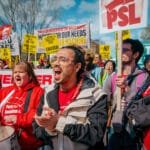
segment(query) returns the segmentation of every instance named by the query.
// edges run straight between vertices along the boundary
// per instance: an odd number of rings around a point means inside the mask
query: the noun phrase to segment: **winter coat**
[[[44,129],[39,127],[34,121],[33,125],[35,130],[34,131],[37,137],[44,140],[45,142],[50,143],[51,143],[54,150],[61,150],[59,149],[66,150],[86,150],[94,148],[95,144],[101,142],[102,142],[103,136],[105,131],[107,119],[107,97],[105,93],[103,92],[95,81],[89,78],[85,77],[83,84],[79,93],[75,100],[68,105],[65,109],[62,116],[59,119],[56,126],[57,132],[54,134],[49,133],[44,130]],[[54,90],[50,91],[47,95],[47,102],[49,106],[50,107],[54,109],[58,112],[60,108],[59,109],[58,96],[58,88],[57,86]],[[43,101],[38,109],[38,114],[40,115],[42,111],[43,104],[44,102]]]
[[[43,94],[43,89],[38,85],[33,84],[35,83],[30,83],[25,86],[25,87],[20,89],[16,86],[14,85],[0,89],[0,99],[1,105],[6,96],[10,94],[11,92],[13,93],[9,96],[8,100],[2,107],[0,116],[2,125],[6,126],[9,125],[15,128],[16,133],[18,136],[19,143],[21,147],[21,150],[35,150],[43,143],[39,140],[38,140],[32,132],[33,132],[32,123],[36,110],[39,104],[41,98]],[[17,120],[15,124],[11,122],[5,122],[4,118],[9,116],[10,115],[17,115]],[[30,96],[29,99],[29,103],[25,101],[27,101],[27,96],[31,95]],[[27,108],[27,110],[24,109]]]

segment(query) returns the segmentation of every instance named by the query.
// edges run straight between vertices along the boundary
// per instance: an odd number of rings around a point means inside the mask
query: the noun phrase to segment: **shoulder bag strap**
[[[29,89],[31,90],[28,90],[27,95],[24,106],[24,112],[27,112],[30,99],[32,91],[33,91],[33,89]]]
[[[0,110],[4,104],[5,105],[10,98],[13,94],[15,91],[16,90],[12,90],[2,101],[0,104]]]

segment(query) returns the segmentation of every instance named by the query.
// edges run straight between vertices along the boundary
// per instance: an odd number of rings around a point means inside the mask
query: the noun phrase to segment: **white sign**
[[[16,33],[12,33],[9,38],[2,40],[0,40],[0,48],[10,48],[11,52],[11,54],[15,56],[16,55],[20,55],[19,49],[19,45],[17,35]]]
[[[60,47],[68,45],[76,44],[82,46],[84,46],[90,48],[90,39],[89,28],[89,24],[79,24],[77,25],[73,25],[57,28],[50,28],[37,30],[35,31],[35,35],[37,35],[39,39],[39,44],[38,53],[43,53],[45,52],[43,48],[42,47],[42,43],[41,45],[42,41],[41,43],[43,37],[49,35],[53,34],[57,34],[59,46]]]
[[[51,69],[36,69],[34,70],[38,80],[42,88],[43,87],[47,87],[49,90],[52,89],[54,84],[53,79],[53,73]],[[4,87],[8,86],[12,84],[12,70],[8,69],[9,70],[0,70],[0,77],[2,85],[2,87]]]
[[[147,24],[148,6],[148,0],[100,0],[100,33],[106,33],[115,31],[131,29],[145,27]]]

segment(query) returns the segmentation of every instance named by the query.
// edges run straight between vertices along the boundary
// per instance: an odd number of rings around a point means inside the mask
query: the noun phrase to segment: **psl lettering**
[[[135,13],[136,13],[136,6],[134,2],[134,0],[115,0],[113,1],[106,6],[107,12],[106,11],[107,15],[106,14],[107,18],[107,25],[108,29],[112,29],[113,25],[116,24],[121,27],[123,27],[127,25],[131,25],[136,24],[141,22],[141,18],[139,16],[137,17]]]

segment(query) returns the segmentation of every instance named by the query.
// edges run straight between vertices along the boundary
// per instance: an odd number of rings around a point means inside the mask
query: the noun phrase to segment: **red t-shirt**
[[[60,111],[63,111],[67,105],[68,106],[73,100],[74,95],[75,96],[74,94],[76,93],[77,87],[78,86],[75,86],[68,91],[63,91],[59,90],[59,99]]]

